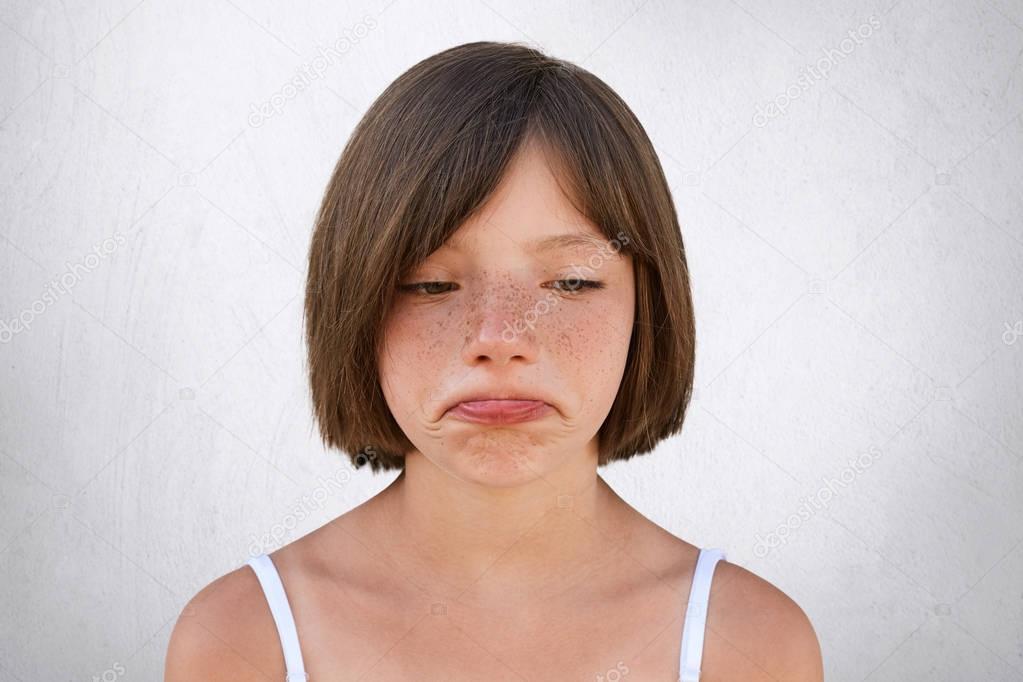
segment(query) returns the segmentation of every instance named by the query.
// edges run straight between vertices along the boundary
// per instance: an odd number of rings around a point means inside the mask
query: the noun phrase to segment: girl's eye
[[[422,293],[426,295],[437,295],[447,292],[442,288],[454,286],[454,283],[434,281],[422,282],[400,285],[399,290],[412,293]]]
[[[599,281],[579,279],[578,277],[570,279],[554,280],[555,288],[567,294],[578,294],[587,289],[591,289],[598,290],[604,288],[604,283]]]

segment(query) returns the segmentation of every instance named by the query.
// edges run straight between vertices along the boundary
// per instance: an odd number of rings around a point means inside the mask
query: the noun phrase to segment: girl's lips
[[[553,408],[545,402],[536,400],[479,400],[462,402],[450,409],[447,414],[456,418],[473,423],[492,425],[518,423],[540,418],[548,414]]]

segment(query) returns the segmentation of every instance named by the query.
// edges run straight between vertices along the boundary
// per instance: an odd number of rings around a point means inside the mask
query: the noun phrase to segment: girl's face
[[[512,486],[547,474],[566,464],[597,457],[597,433],[615,399],[625,367],[633,325],[635,289],[631,257],[620,251],[628,237],[611,241],[573,207],[561,191],[538,148],[526,144],[512,162],[497,191],[478,214],[461,226],[448,242],[402,280],[397,299],[385,321],[383,344],[378,364],[384,396],[399,426],[417,449],[406,457],[422,456],[452,476],[493,486]]]

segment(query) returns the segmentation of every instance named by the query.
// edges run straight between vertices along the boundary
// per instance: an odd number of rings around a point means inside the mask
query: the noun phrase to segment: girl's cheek
[[[538,320],[536,325],[537,341],[545,352],[556,358],[559,364],[584,363],[601,344],[600,331],[600,306],[588,302],[568,301],[560,304]]]

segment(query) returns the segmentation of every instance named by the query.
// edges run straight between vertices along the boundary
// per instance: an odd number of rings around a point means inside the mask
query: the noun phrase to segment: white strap
[[[717,562],[725,558],[724,551],[716,548],[701,548],[695,569],[684,621],[680,657],[680,682],[698,682],[700,674],[708,603],[712,579]]]
[[[261,554],[248,560],[247,564],[252,567],[260,583],[269,606],[278,631],[286,666],[286,682],[303,682],[309,679],[305,671],[296,628],[291,609],[278,572],[271,559],[267,554]]]

